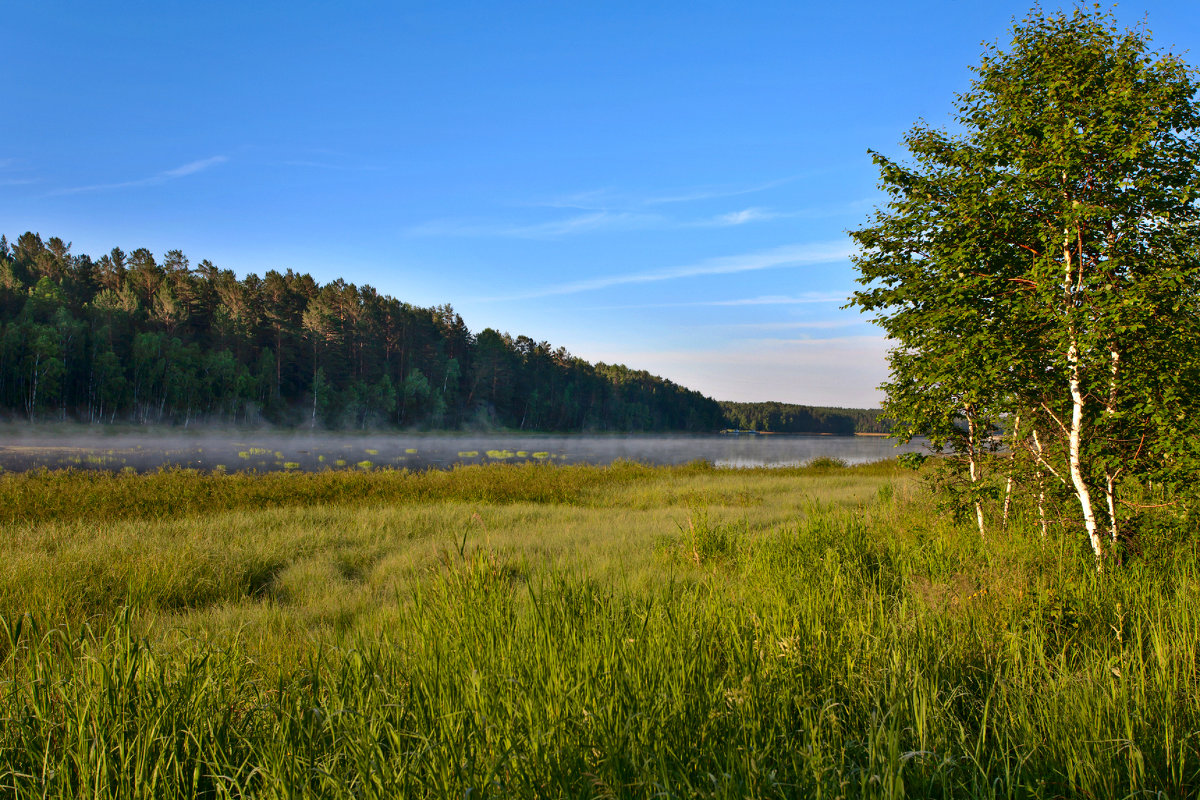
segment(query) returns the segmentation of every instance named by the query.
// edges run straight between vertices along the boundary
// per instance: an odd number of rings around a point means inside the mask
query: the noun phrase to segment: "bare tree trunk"
[[[1015,419],[1012,441],[1009,460],[1010,461],[1009,472],[1006,483],[1005,494],[1002,517],[1002,526],[1007,528],[1008,523],[1012,491],[1014,481],[1013,474],[1015,467],[1016,443],[1019,431],[1020,421],[1020,415],[1017,415]]]
[[[1120,469],[1113,471],[1106,467],[1105,474],[1105,494],[1109,520],[1111,540],[1115,545],[1119,536],[1119,526],[1116,512],[1115,489],[1116,480],[1120,473]],[[1115,346],[1110,344],[1110,381],[1109,394],[1106,404],[1106,416],[1110,418],[1115,415],[1118,389],[1118,381],[1120,361],[1120,354]]]
[[[1043,540],[1046,538],[1048,529],[1045,509],[1043,473],[1039,467],[1036,472],[1038,487],[1038,508],[1040,523],[1041,536]]]
[[[1006,479],[1005,495],[1002,514],[1002,527],[1007,528],[1009,516],[1013,483],[1014,481],[1011,472]]]
[[[1045,499],[1044,476],[1041,465],[1044,461],[1043,454],[1043,450],[1035,427],[1032,432],[1033,439],[1039,464],[1036,470],[1036,475],[1038,487],[1038,508],[1041,530],[1041,535],[1043,540],[1046,538],[1048,529],[1045,508]]]
[[[275,356],[276,364],[276,379],[274,399],[278,399],[281,395],[281,366],[282,362],[281,351],[281,347],[282,325],[276,325],[277,339]]]
[[[1073,328],[1067,355],[1070,364],[1069,379],[1069,387],[1072,399],[1072,415],[1068,438],[1070,474],[1075,491],[1080,504],[1086,531],[1095,556],[1097,569],[1101,571],[1104,555],[1102,541],[1098,533],[1090,493],[1082,474],[1080,453],[1083,424],[1083,410],[1085,401],[1081,389],[1079,355]]]
[[[1118,520],[1115,507],[1115,483],[1118,473],[1109,472],[1107,469],[1105,475],[1106,479],[1105,488],[1105,495],[1110,526],[1110,531],[1111,539],[1114,544],[1118,541],[1119,529]]]
[[[36,403],[38,388],[38,383],[40,363],[40,353],[35,354],[35,360],[33,372],[32,389],[27,409],[28,413],[29,419],[33,420],[34,411],[36,408]]]
[[[1103,545],[1097,529],[1090,493],[1082,474],[1080,453],[1083,427],[1083,412],[1085,400],[1081,388],[1081,367],[1077,332],[1074,322],[1069,322],[1067,360],[1069,365],[1068,384],[1072,402],[1072,416],[1068,436],[1069,469],[1074,489],[1081,507],[1086,532],[1094,553],[1098,572],[1103,568]],[[1069,315],[1076,305],[1075,295],[1081,290],[1083,283],[1083,258],[1081,241],[1080,246],[1078,270],[1074,267],[1071,248],[1070,229],[1064,231],[1063,253],[1064,265],[1064,304]],[[1078,205],[1077,199],[1073,204]]]
[[[319,369],[318,364],[318,354],[316,341],[314,333],[313,351],[314,369],[312,386],[313,400],[312,413],[310,425],[310,429],[315,430],[315,425],[317,416],[318,400],[318,396],[317,377]]]
[[[967,407],[965,414],[968,424],[968,463],[970,480],[974,489],[978,481],[976,461],[976,429],[973,412]],[[974,502],[977,525],[982,538],[985,534],[985,526],[981,503],[976,495]]]

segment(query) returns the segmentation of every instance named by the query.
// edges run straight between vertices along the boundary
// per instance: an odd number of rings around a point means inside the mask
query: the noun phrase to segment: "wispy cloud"
[[[841,292],[818,293],[814,292],[793,296],[762,296],[758,297],[665,303],[656,303],[604,306],[599,308],[610,310],[691,307],[725,307],[781,305],[845,303],[852,290]]]
[[[14,170],[18,173],[23,171],[27,172],[22,162],[15,158],[0,158],[0,171],[5,171],[10,173],[10,177],[0,177],[0,186],[17,186],[33,184],[39,182],[38,179],[30,177],[12,177],[11,174]]]
[[[706,301],[703,305],[726,306],[781,305],[820,303],[844,303],[850,295],[850,290],[843,292],[837,292],[819,293],[815,292],[792,296],[763,296],[752,298]]]
[[[810,209],[781,211],[760,207],[750,207],[700,219],[683,219],[645,210],[652,201],[643,201],[640,207],[636,204],[626,205],[592,202],[590,198],[601,199],[602,191],[588,192],[530,205],[537,207],[568,209],[584,212],[568,218],[528,224],[487,222],[455,219],[440,219],[414,225],[404,230],[408,236],[465,237],[551,238],[600,230],[673,230],[693,228],[731,228],[751,223],[800,218],[812,219],[842,216],[859,210],[867,201]]]
[[[384,167],[378,165],[368,164],[359,165],[334,163],[329,161],[321,161],[297,159],[299,160],[285,160],[277,163],[285,166],[334,171],[357,172],[376,172],[383,171]]]
[[[740,196],[756,193],[799,180],[803,176],[795,175],[747,186],[713,186],[684,188],[659,194],[641,195],[608,188],[599,188],[579,191],[540,200],[527,201],[516,205],[555,208],[566,208],[595,211],[627,210],[651,206],[686,203]]]
[[[802,215],[794,213],[782,213],[756,208],[751,208],[701,220],[683,221],[655,213],[625,210],[592,210],[564,204],[558,208],[575,208],[586,212],[565,218],[530,224],[499,223],[452,219],[438,219],[412,226],[403,231],[410,237],[482,237],[546,239],[598,231],[696,228],[703,227],[731,227],[748,223]]]
[[[402,231],[410,237],[484,237],[540,239],[561,237],[604,230],[676,230],[694,228],[729,228],[754,223],[785,219],[838,217],[858,210],[870,200],[796,210],[779,210],[758,206],[754,206],[700,218],[660,212],[654,209],[659,206],[717,199],[755,193],[797,180],[803,176],[792,176],[748,187],[698,190],[665,196],[638,196],[603,188],[576,192],[547,199],[514,203],[518,207],[561,209],[582,212],[566,218],[530,223],[443,218],[412,225]]]
[[[776,268],[795,267],[839,261],[848,258],[852,251],[844,241],[809,244],[790,245],[748,254],[708,259],[694,264],[645,272],[603,276],[580,281],[565,283],[501,297],[483,298],[488,301],[503,301],[565,295],[608,288],[615,286],[647,283],[711,275],[730,274]]]
[[[709,187],[686,190],[679,193],[647,198],[641,201],[645,204],[650,205],[682,203],[739,196],[756,193],[799,180],[802,176],[794,175],[746,187]]]
[[[598,211],[607,210],[615,206],[627,206],[636,204],[630,203],[628,198],[621,199],[611,188],[598,188],[600,189],[584,190],[543,200],[529,201],[515,204],[523,206]]]
[[[164,171],[158,176],[166,179],[182,177],[196,173],[227,161],[227,157],[219,155],[210,158],[193,161],[176,168]]]
[[[826,345],[863,345],[878,346],[886,348],[888,341],[884,336],[878,334],[874,335],[868,335],[821,337],[788,337],[770,337],[742,340],[749,341],[766,346],[781,347],[819,344]]]
[[[361,172],[378,172],[386,169],[386,165],[372,160],[364,160],[362,154],[334,149],[333,148],[302,148],[286,156],[273,152],[268,163],[285,166],[334,171]]]
[[[706,224],[724,227],[742,225],[750,222],[770,220],[780,218],[781,214],[758,208],[748,208],[742,210],[720,215],[709,221]]]
[[[857,214],[870,207],[874,200],[868,199],[821,207],[787,211],[781,211],[759,207],[752,207],[719,215],[689,224],[698,227],[730,227],[755,222],[762,222],[786,219],[818,219],[843,216],[849,214]]]
[[[748,208],[743,210],[721,215],[715,219],[716,224],[730,226],[742,225],[749,222],[772,218],[775,216],[756,208]]]
[[[157,185],[201,172],[228,160],[227,156],[220,155],[193,161],[171,169],[165,170],[148,177],[134,180],[63,188],[49,192],[49,195],[64,195]]]
[[[765,322],[761,323],[736,323],[717,326],[723,328],[757,331],[813,330],[829,330],[852,327],[870,325],[870,320],[859,318],[851,318],[849,319]]]
[[[547,239],[601,230],[628,229],[656,226],[662,222],[657,216],[624,212],[599,211],[533,224],[509,224],[483,223],[450,219],[432,221],[408,228],[405,233],[411,236],[499,237],[505,238]]]

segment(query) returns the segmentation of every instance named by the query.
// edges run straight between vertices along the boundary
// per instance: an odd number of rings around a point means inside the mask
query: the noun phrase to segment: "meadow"
[[[1060,534],[1044,540],[1020,508],[1009,528],[985,538],[939,513],[918,476],[891,463],[734,471],[699,463],[674,467],[493,464],[423,472],[381,470],[253,475],[170,470],[145,475],[54,470],[0,476],[0,790],[14,797],[1200,797],[1200,580],[1195,543],[1177,542],[1098,575],[1080,539]]]

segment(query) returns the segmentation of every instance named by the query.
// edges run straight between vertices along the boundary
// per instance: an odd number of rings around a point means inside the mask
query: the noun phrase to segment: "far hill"
[[[772,402],[743,403],[731,402],[720,402],[721,408],[728,426],[735,429],[777,433],[813,433],[842,435],[887,433],[891,428],[882,417],[880,410],[809,406]]]
[[[494,428],[534,431],[655,432],[712,432],[730,427],[787,432],[850,433],[875,430],[873,412],[765,404],[723,404],[663,378],[621,365],[592,364],[546,342],[487,328],[474,334],[450,305],[422,308],[340,279],[321,285],[308,274],[274,271],[242,278],[205,260],[195,265],[178,249],[158,257],[142,247],[127,253],[118,247],[98,258],[72,253],[70,243],[29,232],[12,244],[0,235],[0,417],[170,424],[266,424],[284,427],[461,429]]]

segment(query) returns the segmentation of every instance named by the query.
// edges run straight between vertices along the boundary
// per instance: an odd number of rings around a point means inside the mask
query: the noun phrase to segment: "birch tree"
[[[904,164],[876,155],[889,201],[869,226],[853,234],[862,248],[857,260],[865,287],[851,303],[874,313],[917,380],[949,370],[993,412],[1023,416],[1025,429],[1037,434],[1041,461],[1070,484],[1088,542],[1100,567],[1108,546],[1120,533],[1123,486],[1178,460],[1180,445],[1195,409],[1196,319],[1200,268],[1194,243],[1200,192],[1200,132],[1195,73],[1179,57],[1153,51],[1147,31],[1119,29],[1111,14],[1079,10],[1046,14],[1036,11],[1014,27],[1011,46],[987,48],[969,90],[955,98],[954,133],[917,125],[904,140],[912,158]],[[930,393],[889,397],[889,403],[917,413],[945,389],[945,382],[928,382]],[[973,360],[987,367],[962,375],[963,354],[949,343],[963,330]],[[916,328],[923,318],[934,320],[935,345]]]

